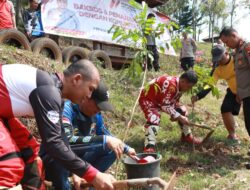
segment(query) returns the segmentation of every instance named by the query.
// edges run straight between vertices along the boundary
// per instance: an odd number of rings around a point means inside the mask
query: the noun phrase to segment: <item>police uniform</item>
[[[244,113],[245,125],[249,135],[250,137],[250,42],[241,41],[239,46],[236,50],[235,57],[235,69],[236,75],[237,89],[237,93],[242,101],[243,101],[243,109]]]

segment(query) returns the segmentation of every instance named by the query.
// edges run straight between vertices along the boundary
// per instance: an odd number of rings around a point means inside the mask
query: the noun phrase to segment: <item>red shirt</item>
[[[3,29],[14,28],[12,20],[12,16],[15,14],[14,7],[12,2],[8,0],[0,0],[0,29]]]
[[[161,76],[157,78],[150,82],[149,88],[144,89],[142,92],[140,99],[141,101],[146,100],[151,102],[150,106],[149,104],[148,106],[158,108],[158,109],[163,111],[170,115],[172,117],[176,118],[180,115],[175,109],[177,105],[178,107],[179,101],[179,100],[182,94],[179,90],[179,79],[178,77],[168,76]],[[147,107],[147,105],[143,105],[144,107],[146,106]]]

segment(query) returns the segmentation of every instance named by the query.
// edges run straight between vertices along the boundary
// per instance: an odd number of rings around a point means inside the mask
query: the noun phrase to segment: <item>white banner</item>
[[[77,38],[81,38],[105,42],[114,44],[118,44],[114,41],[112,41],[112,34],[109,34],[108,31],[112,26],[114,24],[123,26],[129,29],[137,28],[137,24],[134,20],[135,15],[140,11],[128,4],[128,0],[43,0],[42,7],[42,20],[43,26],[45,33],[53,34]],[[161,40],[157,40],[157,44],[160,45],[170,42],[170,36],[168,31],[166,31]],[[156,13],[156,19],[160,22],[166,22],[167,17],[163,17],[162,15]],[[175,51],[170,44],[170,49],[165,52],[167,54],[175,55]]]

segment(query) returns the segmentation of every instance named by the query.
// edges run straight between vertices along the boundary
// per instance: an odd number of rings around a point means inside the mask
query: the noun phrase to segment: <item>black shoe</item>
[[[155,72],[158,72],[160,69],[160,67],[158,66],[156,67],[154,67]]]
[[[250,163],[246,163],[248,164],[245,164],[246,169],[250,169]]]

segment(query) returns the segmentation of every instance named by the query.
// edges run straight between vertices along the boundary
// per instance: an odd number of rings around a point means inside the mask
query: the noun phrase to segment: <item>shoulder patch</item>
[[[53,110],[47,112],[47,116],[50,121],[55,124],[59,122],[60,116],[58,112]]]

